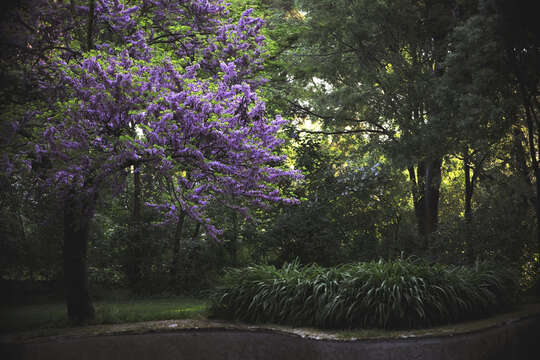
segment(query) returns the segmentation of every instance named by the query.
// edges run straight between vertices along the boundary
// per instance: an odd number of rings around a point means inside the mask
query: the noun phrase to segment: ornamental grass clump
[[[253,266],[242,269],[229,269],[222,278],[221,285],[215,289],[212,295],[211,313],[216,317],[256,323],[273,323],[300,326],[313,326],[323,328],[381,328],[388,329],[424,327],[484,317],[509,308],[517,288],[517,282],[512,272],[486,264],[480,264],[474,267],[436,265],[400,259],[389,263],[384,261],[343,265],[335,268],[325,268],[315,265],[301,266],[297,263],[286,264],[280,269],[266,265]]]

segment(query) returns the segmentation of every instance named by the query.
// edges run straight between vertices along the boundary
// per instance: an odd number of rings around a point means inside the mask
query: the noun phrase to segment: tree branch
[[[297,130],[297,132],[302,133],[316,134],[327,135],[344,135],[348,134],[365,133],[373,133],[377,134],[388,135],[387,133],[381,130],[371,129],[358,129],[348,130],[326,131],[318,131],[306,130],[302,129],[304,130]]]
[[[318,131],[302,130],[298,130],[298,132],[302,132],[316,134],[322,134],[329,135],[336,134],[363,133],[372,133],[384,135],[388,136],[393,139],[395,135],[390,131],[378,124],[365,121],[358,119],[345,118],[346,121],[360,123],[364,122],[379,129],[358,129],[348,130],[326,131]],[[286,101],[298,109],[306,114],[325,120],[336,120],[336,116],[331,116],[318,114],[296,103],[285,98],[285,102]]]

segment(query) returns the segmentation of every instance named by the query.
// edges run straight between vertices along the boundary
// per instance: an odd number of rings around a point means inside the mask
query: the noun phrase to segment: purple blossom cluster
[[[256,76],[263,63],[263,38],[259,31],[264,22],[247,11],[235,22],[227,18],[228,11],[221,1],[195,0],[142,0],[138,1],[96,0],[92,33],[94,49],[81,49],[81,56],[74,56],[72,51],[56,51],[40,62],[40,70],[50,81],[43,81],[43,90],[52,95],[48,108],[32,114],[45,126],[30,152],[23,154],[38,163],[46,158],[52,166],[39,168],[45,172],[46,184],[66,193],[81,192],[96,194],[105,187],[123,184],[128,173],[143,168],[155,175],[164,177],[174,184],[174,195],[169,203],[151,204],[173,219],[182,211],[205,225],[211,237],[219,234],[205,214],[205,208],[212,200],[230,198],[241,200],[244,205],[260,206],[270,202],[293,203],[297,200],[282,197],[277,185],[283,179],[300,177],[298,172],[282,168],[284,157],[278,153],[281,142],[277,134],[284,122],[283,118],[267,119],[265,105],[259,93],[264,80]],[[55,14],[86,17],[91,8],[82,6],[72,13],[65,9]],[[54,40],[58,43],[71,43],[74,37],[69,31]],[[59,19],[41,19],[43,24],[58,23]],[[230,204],[246,214],[247,207]],[[74,24],[74,18],[66,18],[65,23]],[[52,17],[54,12],[42,12]],[[53,7],[62,7],[60,2]]]

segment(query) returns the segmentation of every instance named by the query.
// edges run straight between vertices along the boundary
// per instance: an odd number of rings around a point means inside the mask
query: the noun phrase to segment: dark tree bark
[[[137,227],[140,227],[141,221],[141,193],[142,185],[141,187],[140,169],[136,168],[133,174],[134,183],[133,202],[133,213],[132,213],[134,225]]]
[[[469,223],[472,221],[472,198],[474,190],[471,175],[471,168],[470,159],[466,153],[464,160],[464,167],[465,189],[465,198],[464,213],[466,222]]]
[[[140,264],[143,253],[142,235],[141,204],[141,197],[142,187],[140,173],[140,169],[136,168],[133,174],[133,198],[130,231],[130,235],[128,249],[128,256],[126,266],[126,275],[131,286],[136,287],[139,283],[142,277]]]
[[[93,215],[95,199],[86,197],[83,195],[72,194],[65,202],[64,211],[64,243],[63,252],[67,310],[70,321],[80,323],[94,318],[95,312],[89,296],[89,289],[87,259],[87,255],[89,232],[89,228]]]
[[[66,290],[66,302],[69,321],[80,323],[94,318],[95,312],[89,294],[89,289],[87,255],[90,223],[93,217],[96,200],[95,195],[89,195],[85,194],[85,189],[80,189],[78,194],[71,192],[65,200],[64,205],[64,245],[63,249],[64,271],[64,275]],[[95,7],[95,0],[90,0],[86,39],[86,45],[88,50],[93,49],[93,27]]]
[[[539,117],[540,105],[538,101],[540,80],[538,73],[538,60],[540,41],[540,34],[537,30],[536,3],[531,1],[516,2],[498,1],[495,3],[499,18],[499,32],[503,39],[506,50],[506,59],[516,83],[517,90],[525,115],[525,125],[527,129],[527,139],[531,164],[531,170],[536,182],[536,196],[535,200],[538,250],[540,248],[540,160],[539,156],[540,148],[540,121]]]
[[[230,246],[229,246],[231,254],[231,258],[233,266],[236,266],[238,261],[237,262],[238,254],[237,256],[238,250],[238,225],[237,214],[233,209],[231,216],[232,223],[233,227],[231,233],[231,235]]]
[[[515,115],[516,114],[510,114],[510,116],[513,116],[513,123],[518,125],[513,126],[512,131],[513,146],[512,147],[511,154],[513,162],[513,166],[519,173],[526,182],[528,186],[532,186],[531,174],[529,167],[527,163],[527,152],[524,146],[528,142],[521,128],[521,125]]]
[[[200,230],[201,224],[202,223],[198,222],[197,223],[195,227],[194,231],[192,235],[192,241],[197,241],[199,237]]]
[[[472,201],[479,170],[480,166],[482,165],[483,159],[478,163],[476,168],[472,168],[472,161],[468,149],[465,149],[463,161],[464,163],[465,198],[464,210],[465,220],[467,248],[466,247],[468,263],[474,263],[476,255],[471,237],[471,229],[470,229],[472,221]]]
[[[87,42],[86,47],[87,45],[87,50],[91,50],[94,48],[93,33],[94,28],[95,6],[95,0],[89,0],[88,25],[87,23]]]
[[[170,273],[170,277],[173,282],[177,274],[178,268],[178,261],[180,253],[180,247],[182,240],[182,236],[185,217],[185,212],[183,212],[179,215],[176,227],[175,234],[173,240],[173,253],[171,262]]]
[[[20,209],[15,209],[14,211],[17,217],[20,236],[20,238],[25,249],[29,254],[31,259],[34,258],[32,252],[32,245],[28,243],[28,239],[26,235],[26,231],[24,225],[23,217],[22,217]],[[34,263],[33,261],[30,261],[28,265],[29,275],[31,284],[33,283],[35,278]]]
[[[438,223],[438,218],[439,200],[441,180],[441,169],[442,161],[438,159],[429,163],[425,170],[425,200],[424,210],[425,224],[425,235],[431,234],[432,232],[436,230]]]
[[[411,181],[411,192],[413,197],[414,213],[416,220],[418,231],[418,233],[421,237],[424,233],[424,217],[422,211],[424,207],[424,199],[420,185],[419,181],[416,177],[416,173],[413,165],[412,167],[409,168],[409,177]]]
[[[527,128],[528,138],[528,144],[532,168],[536,183],[536,196],[535,201],[537,232],[537,244],[539,250],[540,248],[540,160],[538,156],[540,148],[540,121],[536,113],[536,109],[539,107],[536,98],[538,94],[536,90],[530,91],[525,84],[526,81],[519,68],[518,64],[514,63],[514,70],[518,84],[520,94],[525,113],[525,123]]]
[[[536,185],[536,192],[535,207],[536,211],[537,233],[537,245],[540,250],[540,170],[539,163],[540,161],[537,157],[538,152],[540,147],[540,125],[537,118],[533,108],[528,104],[525,105],[530,107],[526,109],[526,113],[528,128],[530,133],[534,131],[534,126],[531,119],[534,117],[536,125],[536,147],[535,144],[534,138],[531,134],[529,137],[529,140],[531,156]]]
[[[441,180],[441,171],[442,159],[430,160],[432,161],[421,162],[418,164],[416,174],[413,166],[408,169],[411,182],[415,214],[417,220],[418,232],[420,236],[426,239],[425,245],[427,248],[427,236],[437,229],[438,217],[439,195]]]

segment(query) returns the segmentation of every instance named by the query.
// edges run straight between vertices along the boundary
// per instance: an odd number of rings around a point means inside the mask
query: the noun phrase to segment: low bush
[[[474,267],[450,266],[400,259],[395,261],[348,264],[333,268],[325,268],[313,265],[303,267],[296,263],[285,264],[280,270],[272,266],[263,265],[227,270],[218,287],[212,292],[210,313],[215,317],[258,323],[272,323],[325,328],[382,328],[389,329],[425,327],[484,317],[508,309],[517,290],[517,280],[512,272],[489,264],[479,264]]]

